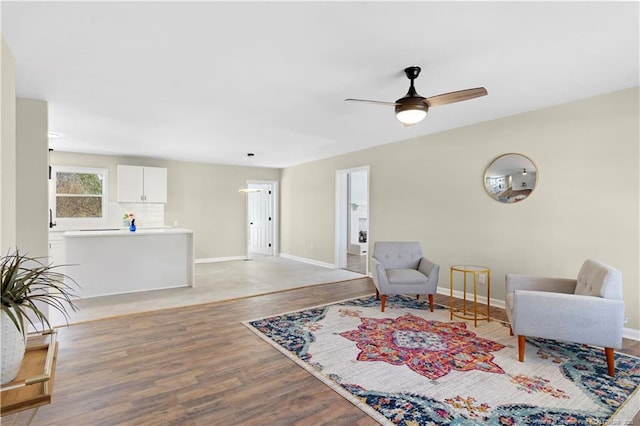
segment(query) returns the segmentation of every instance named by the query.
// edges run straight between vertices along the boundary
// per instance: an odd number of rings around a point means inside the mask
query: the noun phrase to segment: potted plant
[[[1,339],[2,357],[1,384],[7,383],[13,380],[19,371],[24,356],[27,331],[29,324],[35,329],[50,330],[51,326],[46,314],[41,310],[47,305],[59,311],[68,320],[67,306],[76,312],[77,308],[71,300],[76,296],[71,292],[77,284],[74,280],[58,270],[62,265],[44,264],[42,259],[20,254],[17,248],[3,256],[0,261],[1,283]]]

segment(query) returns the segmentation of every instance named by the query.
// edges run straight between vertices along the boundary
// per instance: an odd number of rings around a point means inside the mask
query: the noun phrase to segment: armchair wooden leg
[[[380,298],[379,290],[377,288],[376,290],[376,299],[379,300]]]
[[[419,300],[420,295],[418,294],[417,293],[416,299]]]
[[[525,352],[526,341],[526,337],[521,335],[518,335],[517,340],[518,338],[518,357],[520,362],[524,362]]]
[[[434,296],[433,294],[429,294],[428,296],[429,300],[430,310],[432,313],[434,310]]]
[[[615,369],[614,352],[613,348],[605,348],[605,353],[607,362],[608,374],[609,376],[614,377],[615,377]]]
[[[381,296],[381,312],[384,312],[385,308],[386,300],[386,296],[387,295],[383,294]]]

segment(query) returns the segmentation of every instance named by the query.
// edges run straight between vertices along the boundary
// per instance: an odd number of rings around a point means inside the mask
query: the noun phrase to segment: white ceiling
[[[49,104],[49,129],[64,135],[50,144],[55,150],[108,154],[122,154],[239,165],[284,167],[510,115],[639,85],[639,2],[622,2],[176,2],[1,2],[2,33],[17,62],[17,96],[46,100]],[[424,68],[416,83],[417,91],[424,97],[484,85],[489,96],[431,109],[425,121],[405,129],[394,117],[393,107],[345,102],[348,97],[393,101],[405,94],[409,86],[402,69],[415,64]]]

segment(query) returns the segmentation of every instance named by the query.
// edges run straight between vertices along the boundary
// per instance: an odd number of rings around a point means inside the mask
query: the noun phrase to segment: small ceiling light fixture
[[[524,176],[528,175],[527,174],[526,168],[524,168],[522,174]]]
[[[239,192],[244,193],[250,193],[261,192],[261,189],[255,188],[243,188],[239,190]]]
[[[427,114],[428,106],[423,103],[415,103],[411,102],[398,105],[395,107],[397,119],[402,123],[406,125],[410,125],[417,124],[425,118]]]
[[[250,157],[252,157],[256,154],[249,152],[251,153],[247,153],[247,156]]]

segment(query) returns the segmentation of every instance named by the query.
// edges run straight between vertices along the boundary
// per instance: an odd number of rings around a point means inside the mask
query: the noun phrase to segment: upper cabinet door
[[[118,184],[118,202],[135,202],[166,203],[167,199],[167,168],[118,165],[117,170],[118,174],[117,178]]]
[[[167,168],[149,167],[144,167],[144,202],[165,203],[167,202]]]
[[[118,202],[144,202],[143,176],[143,167],[136,166],[118,165],[117,168],[118,195],[117,196]]]

